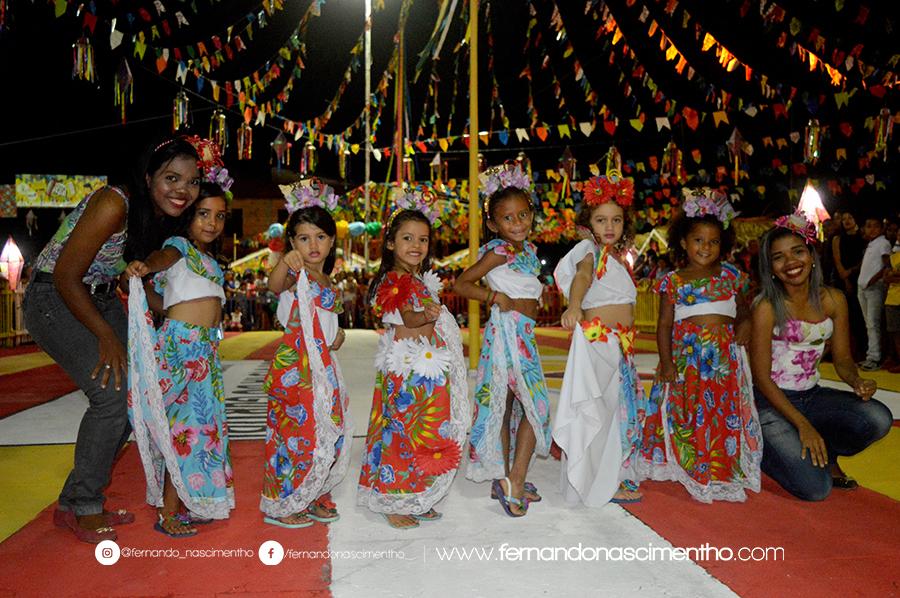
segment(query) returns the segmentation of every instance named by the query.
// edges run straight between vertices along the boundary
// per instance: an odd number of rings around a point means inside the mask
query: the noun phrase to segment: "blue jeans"
[[[45,282],[32,282],[27,289],[23,305],[26,327],[30,335],[45,352],[59,364],[88,397],[89,406],[80,424],[74,455],[74,466],[67,479],[59,497],[59,509],[73,511],[78,516],[102,513],[104,500],[103,490],[108,485],[114,460],[119,449],[127,438],[127,384],[123,384],[121,390],[116,390],[112,379],[105,389],[100,388],[100,379],[92,380],[91,373],[98,363],[99,355],[97,338],[70,311],[52,284]],[[115,294],[108,296],[92,295],[93,303],[124,345],[127,345],[127,321],[124,308]]]
[[[851,392],[817,386],[807,391],[782,390],[791,404],[808,419],[825,441],[830,464],[835,462],[837,456],[850,456],[858,453],[887,434],[892,424],[892,414],[885,405],[874,399],[863,401]],[[824,500],[832,490],[831,468],[815,466],[807,452],[805,459],[801,458],[802,447],[797,428],[769,403],[759,390],[754,388],[755,396],[764,442],[761,470],[774,479],[786,490],[800,499],[813,501]]]

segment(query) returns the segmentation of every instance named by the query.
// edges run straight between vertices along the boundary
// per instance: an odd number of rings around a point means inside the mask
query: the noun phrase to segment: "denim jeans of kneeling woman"
[[[829,464],[834,463],[837,457],[855,455],[886,435],[892,424],[892,414],[884,404],[875,399],[864,401],[851,392],[818,386],[802,391],[782,390],[791,404],[806,417],[824,439],[828,453]],[[832,488],[832,475],[829,467],[815,466],[808,452],[801,458],[802,446],[797,428],[769,403],[758,389],[754,388],[755,396],[764,443],[761,470],[774,479],[786,490],[800,499],[814,501],[826,499]]]
[[[32,282],[27,289],[23,305],[26,329],[38,345],[57,362],[87,396],[89,405],[80,424],[75,448],[74,465],[59,497],[59,509],[72,511],[79,516],[102,513],[104,500],[103,491],[110,481],[112,467],[117,453],[130,432],[127,413],[127,380],[122,380],[121,389],[117,391],[112,377],[104,390],[100,385],[100,376],[94,381],[90,376],[99,361],[98,339],[70,311],[52,283],[44,282]],[[92,301],[106,322],[112,327],[123,346],[127,346],[127,320],[123,305],[115,294],[104,295],[91,295]]]

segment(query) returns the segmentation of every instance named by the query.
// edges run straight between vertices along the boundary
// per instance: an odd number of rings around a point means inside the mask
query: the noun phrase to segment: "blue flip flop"
[[[508,516],[516,518],[524,516],[527,512],[528,505],[528,501],[523,501],[505,493],[499,479],[495,479],[492,483],[492,490],[496,495],[504,510]],[[510,507],[511,504],[523,510],[519,513],[514,513]],[[507,488],[511,488],[511,484],[508,477],[503,477],[507,484]]]
[[[166,516],[161,513],[158,513],[158,520],[154,525],[154,530],[155,530],[172,538],[185,538],[197,535],[198,530],[194,529],[189,532],[177,534],[168,531],[161,525],[168,520],[174,521],[181,525],[186,525],[176,514]]]
[[[440,520],[443,516],[443,514],[436,511],[433,508],[425,513],[421,514],[416,514],[410,515],[418,521],[435,521]]]
[[[297,523],[293,524],[284,522],[276,518],[270,517],[264,517],[264,523],[284,528],[291,529],[297,529],[309,527],[315,523],[312,521],[308,521],[301,523]]]
[[[536,487],[533,483],[525,481],[524,486],[525,492],[527,492],[539,497],[535,500],[529,499],[526,496],[525,500],[529,503],[534,503],[541,502],[542,498],[538,492]],[[491,498],[495,500],[499,500],[499,497],[496,493],[492,486]]]

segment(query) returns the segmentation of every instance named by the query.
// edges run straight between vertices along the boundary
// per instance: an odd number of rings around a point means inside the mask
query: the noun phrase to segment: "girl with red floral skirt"
[[[442,516],[433,508],[447,493],[459,466],[462,447],[465,443],[469,416],[466,375],[459,328],[453,316],[439,302],[440,280],[428,268],[433,220],[424,214],[431,212],[421,198],[410,194],[400,198],[385,230],[381,267],[371,285],[368,297],[374,313],[385,325],[376,356],[376,381],[358,490],[358,504],[383,515],[392,527],[402,529],[418,528],[420,521],[434,521]]]

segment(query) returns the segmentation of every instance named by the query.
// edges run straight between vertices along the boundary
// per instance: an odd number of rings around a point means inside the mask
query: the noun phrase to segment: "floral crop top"
[[[808,390],[817,385],[820,378],[818,366],[825,348],[825,344],[833,332],[833,322],[830,317],[820,322],[809,322],[801,320],[788,320],[782,329],[776,326],[773,332],[772,343],[772,357],[771,378],[780,389],[800,391]]]
[[[408,306],[417,312],[423,311],[426,304],[433,302],[439,303],[442,283],[436,274],[432,270],[419,275],[393,271],[386,274],[379,284],[372,305],[373,313],[386,324],[404,325],[399,311]]]
[[[101,246],[81,280],[86,284],[103,284],[114,280],[124,271],[126,264],[123,258],[127,229],[112,234]],[[110,190],[121,196],[125,202],[127,211],[128,205],[128,199],[124,192],[115,187],[103,187],[84,198],[70,214],[65,218],[52,238],[40,253],[34,264],[34,271],[52,273],[64,246],[90,201],[98,192]]]
[[[492,290],[501,292],[514,299],[522,298],[533,299],[538,299],[542,296],[543,286],[538,277],[541,270],[541,264],[537,255],[536,246],[529,241],[524,241],[522,252],[517,252],[512,244],[497,237],[478,249],[478,256],[479,260],[487,253],[493,252],[506,258],[506,263],[491,270],[484,277]]]
[[[719,274],[709,277],[685,281],[676,271],[669,272],[657,285],[657,291],[675,306],[675,321],[681,320],[694,316],[708,314],[718,314],[736,317],[736,296],[749,291],[749,278],[732,264],[722,262]]]
[[[176,249],[183,257],[167,269],[156,274],[153,278],[154,287],[157,293],[163,296],[165,309],[182,302],[205,297],[218,297],[224,303],[225,299],[224,288],[224,276],[220,266],[212,257],[199,251],[189,240],[183,237],[171,237],[163,243],[163,248],[171,247]]]
[[[334,342],[339,327],[338,314],[343,313],[342,296],[331,287],[321,287],[317,281],[309,277],[310,291],[313,295],[312,299],[326,343],[330,345]],[[299,324],[299,320],[292,319],[297,317],[296,312],[292,312],[297,289],[288,289],[280,293],[276,315],[278,319],[286,329],[291,325]]]

